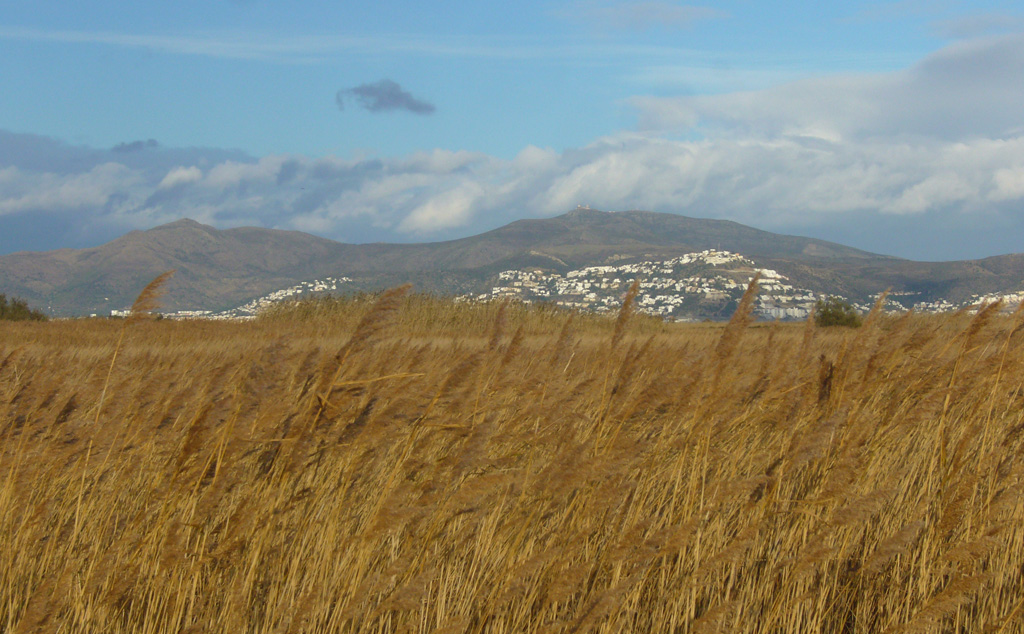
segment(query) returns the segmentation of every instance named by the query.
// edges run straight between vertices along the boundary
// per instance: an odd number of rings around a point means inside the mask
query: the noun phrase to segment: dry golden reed
[[[833,330],[802,324],[753,324],[754,282],[729,324],[663,324],[633,313],[634,290],[616,320],[518,304],[465,305],[411,295],[405,287],[374,296],[289,305],[247,324],[134,319],[127,337],[124,322],[104,320],[0,324],[0,630],[14,632],[466,633],[659,632],[1024,632],[1024,316],[985,306],[975,315],[888,317],[877,307],[863,328]],[[149,311],[162,282],[138,306]]]
[[[111,358],[103,388],[98,402],[96,406],[96,415],[95,422],[99,422],[108,386],[129,325],[138,321],[152,316],[153,312],[159,307],[161,299],[166,292],[165,285],[173,276],[176,271],[172,270],[163,273],[149,283],[139,294],[131,307],[129,316],[123,323]]]

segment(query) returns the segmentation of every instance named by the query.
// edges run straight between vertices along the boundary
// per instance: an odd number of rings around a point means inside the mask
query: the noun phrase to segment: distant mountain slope
[[[166,304],[171,307],[223,305],[319,274],[318,264],[334,255],[338,243],[302,233],[250,228],[218,230],[191,220],[182,220],[146,231],[134,231],[104,245],[90,249],[16,253],[0,257],[0,287],[58,314],[78,314],[127,307],[142,287],[163,271],[177,269],[177,274],[170,284]]]
[[[419,290],[458,293],[483,288],[500,270],[533,267],[560,270],[632,259],[654,259],[710,249],[733,251],[783,273],[806,288],[859,298],[888,288],[920,292],[922,299],[942,295],[961,301],[972,294],[1018,289],[1024,276],[1024,254],[976,261],[945,263],[913,262],[865,252],[826,241],[770,233],[729,221],[701,219],[643,211],[611,212],[579,209],[554,218],[522,220],[476,236],[445,242],[413,244],[342,244],[303,233],[257,228],[218,230],[186,219],[145,231],[135,231],[97,248],[0,255],[0,292],[22,297],[56,315],[103,313],[129,306],[140,289],[160,272],[177,269],[164,304],[169,309],[225,309],[303,280],[342,275],[355,280],[348,288],[369,289],[412,281]]]
[[[859,262],[844,262],[842,268],[829,272],[836,283],[834,292],[854,296],[863,296],[889,287],[895,292],[906,292],[917,293],[921,299],[930,301],[941,297],[954,302],[965,302],[973,296],[1021,290],[1024,286],[1024,254],[1011,254],[976,260],[945,262],[922,262],[903,260]],[[824,267],[808,263],[801,266],[811,268],[810,273],[820,272]],[[793,263],[777,264],[791,272]]]
[[[660,247],[693,251],[715,248],[741,253],[753,257],[799,257],[876,259],[885,257],[822,240],[777,234],[752,228],[732,221],[692,218],[671,214],[637,211],[611,213],[585,209],[579,209],[555,218],[539,220],[523,220],[467,240],[486,241],[511,244],[520,250],[528,248],[569,253],[582,247],[624,247]]]
[[[530,252],[554,256],[570,265],[579,265],[614,254],[674,253],[717,248],[755,257],[887,260],[894,259],[821,240],[776,234],[752,228],[732,221],[692,218],[671,214],[642,211],[608,212],[586,209],[578,209],[554,218],[519,220],[494,230],[470,237],[446,242],[406,245],[348,245],[338,263],[362,271],[385,270],[464,270],[490,266],[500,261]]]

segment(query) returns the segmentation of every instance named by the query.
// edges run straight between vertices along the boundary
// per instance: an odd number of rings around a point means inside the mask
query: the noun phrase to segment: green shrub
[[[25,301],[17,298],[9,298],[4,294],[0,294],[0,320],[19,321],[45,321],[47,318],[45,314],[38,310],[31,309]]]
[[[839,326],[856,328],[862,324],[861,316],[851,304],[839,298],[833,296],[826,299],[818,299],[815,308],[815,325],[823,327]]]

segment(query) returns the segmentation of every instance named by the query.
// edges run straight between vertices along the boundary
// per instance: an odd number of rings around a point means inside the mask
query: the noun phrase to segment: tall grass
[[[246,324],[159,321],[134,324],[107,379],[121,324],[103,321],[0,324],[0,630],[15,632],[805,632],[1024,632],[1024,316],[996,314],[869,319],[862,329],[841,332],[783,325],[750,328],[743,314],[726,327],[660,325],[627,314],[619,321],[511,305],[459,306],[399,293],[274,315]]]

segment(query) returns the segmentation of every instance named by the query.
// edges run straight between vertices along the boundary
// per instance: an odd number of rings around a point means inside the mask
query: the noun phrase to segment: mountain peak
[[[592,218],[596,217],[609,215],[613,212],[606,212],[583,205],[579,205],[574,209],[562,215],[561,217],[569,219]]]
[[[190,218],[181,218],[181,219],[155,227],[149,231],[157,230],[172,229],[170,228],[179,229],[185,228],[192,229],[201,229],[209,231],[216,231],[216,228],[209,225],[203,224]]]

